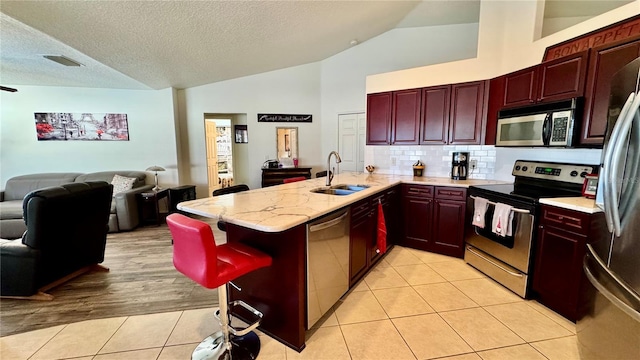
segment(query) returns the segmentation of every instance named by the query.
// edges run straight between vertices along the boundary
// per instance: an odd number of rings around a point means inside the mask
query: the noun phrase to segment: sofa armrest
[[[29,296],[33,294],[37,291],[37,285],[36,276],[41,251],[22,244],[22,239],[9,241],[5,240],[0,241],[0,273],[1,295],[6,296]]]
[[[137,194],[149,191],[153,188],[153,185],[145,185],[136,188],[115,194],[113,201],[115,201],[115,206],[119,230],[123,231],[126,230],[131,230],[138,226],[139,222],[139,214]]]

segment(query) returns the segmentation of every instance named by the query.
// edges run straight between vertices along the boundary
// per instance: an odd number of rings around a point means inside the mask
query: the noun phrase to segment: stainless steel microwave
[[[522,108],[501,111],[498,118],[496,140],[496,146],[528,146],[551,147],[572,147],[576,145],[579,127],[576,123],[579,118],[578,98],[551,104],[545,104]]]

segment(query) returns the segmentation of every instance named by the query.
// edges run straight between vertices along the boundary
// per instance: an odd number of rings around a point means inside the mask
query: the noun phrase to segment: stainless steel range
[[[570,197],[581,196],[584,179],[587,174],[597,173],[598,165],[587,165],[519,160],[514,165],[512,172],[516,181],[512,184],[469,186],[467,205],[467,228],[465,234],[466,245],[464,258],[466,262],[476,268],[522,297],[526,299],[530,285],[530,277],[532,269],[539,210],[539,199],[553,197]],[[512,236],[500,236],[493,232],[491,226],[496,203],[502,203],[512,207],[513,217],[511,224]],[[485,215],[485,228],[480,228],[471,224],[474,213],[475,197],[486,199],[489,203]]]

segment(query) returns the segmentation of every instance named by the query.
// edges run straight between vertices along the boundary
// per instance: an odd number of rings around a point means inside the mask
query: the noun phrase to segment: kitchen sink
[[[340,184],[338,185],[334,185],[329,187],[325,187],[317,188],[310,190],[311,192],[315,193],[333,195],[341,196],[348,195],[352,194],[370,187],[371,186],[365,185]]]

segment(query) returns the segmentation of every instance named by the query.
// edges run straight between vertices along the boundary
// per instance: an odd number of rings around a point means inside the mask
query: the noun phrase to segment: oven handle
[[[469,246],[467,246],[466,250],[488,262],[507,273],[513,276],[522,278],[524,276],[523,275],[519,273],[515,273],[505,268],[499,264],[489,259],[475,251]]]
[[[530,212],[531,211],[522,209],[516,208],[512,208],[512,211],[519,213],[530,214]],[[491,201],[487,200],[487,203],[492,205],[496,205],[496,203]],[[471,194],[470,198],[474,199],[478,198],[476,196],[472,196]]]

